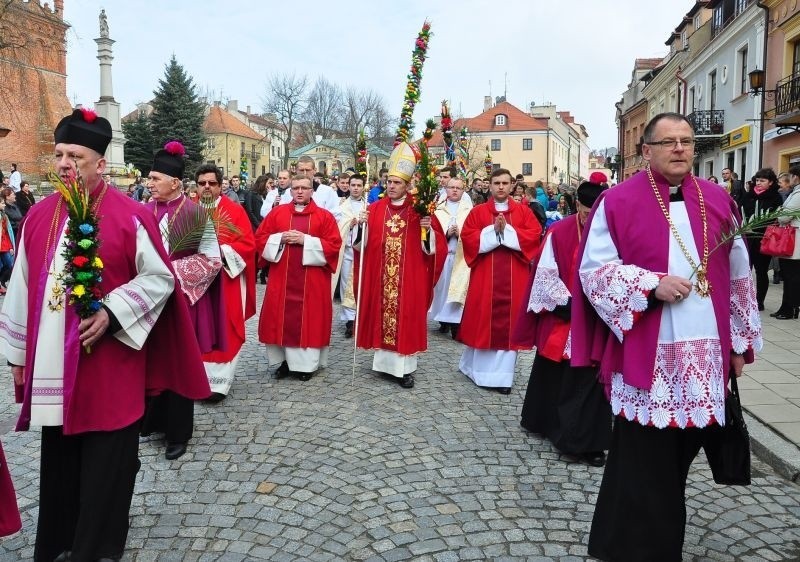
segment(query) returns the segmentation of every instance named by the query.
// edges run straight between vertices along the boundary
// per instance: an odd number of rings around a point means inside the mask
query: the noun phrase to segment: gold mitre
[[[391,155],[388,165],[388,175],[398,177],[407,182],[411,180],[414,174],[419,156],[419,149],[405,142],[401,142],[394,149]]]

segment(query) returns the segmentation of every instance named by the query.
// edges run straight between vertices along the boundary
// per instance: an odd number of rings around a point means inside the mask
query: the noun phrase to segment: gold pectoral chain
[[[710,296],[712,289],[707,277],[708,267],[709,248],[707,234],[708,223],[707,218],[703,195],[695,176],[692,176],[698,195],[700,211],[702,221],[703,237],[703,254],[700,265],[696,264],[691,254],[688,250],[671,218],[670,214],[658,189],[649,165],[646,169],[651,186],[661,209],[668,223],[673,236],[685,257],[689,263],[696,271],[697,281],[694,288],[699,296],[705,298]]]

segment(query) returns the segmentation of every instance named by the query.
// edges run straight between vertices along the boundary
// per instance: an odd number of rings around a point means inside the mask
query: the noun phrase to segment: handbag
[[[795,246],[795,235],[796,237],[795,227],[788,225],[782,226],[774,224],[767,227],[761,240],[760,247],[760,252],[763,254],[778,257],[788,257],[792,256]]]
[[[751,475],[750,440],[741,405],[736,376],[732,371],[729,376],[731,389],[726,398],[725,407],[726,426],[715,425],[710,427],[703,447],[711,469],[714,481],[718,484],[727,485],[751,485]]]

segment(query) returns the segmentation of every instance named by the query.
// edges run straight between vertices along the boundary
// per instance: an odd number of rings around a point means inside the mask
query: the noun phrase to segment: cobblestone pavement
[[[533,355],[519,357],[516,386],[509,397],[478,388],[456,370],[461,345],[431,331],[428,352],[421,359],[415,389],[408,391],[370,371],[371,355],[359,352],[355,379],[351,378],[352,340],[343,340],[341,323],[336,320],[330,366],[305,384],[297,379],[274,380],[257,343],[248,344],[230,397],[220,405],[196,407],[196,432],[187,455],[175,462],[165,461],[161,441],[143,441],[140,450],[142,465],[131,510],[132,522],[125,561],[198,560],[431,560],[580,560],[586,558],[589,527],[602,471],[561,457],[548,443],[519,427],[519,414]],[[768,466],[754,459],[754,484],[749,488],[715,486],[702,456],[694,464],[687,492],[688,520],[684,558],[703,560],[797,560],[800,556],[800,488],[776,475]],[[8,373],[0,378],[0,432],[17,488],[24,524],[23,532],[0,542],[0,560],[30,560],[37,514],[39,433],[14,433],[10,428],[19,408],[8,401],[13,394]],[[255,334],[255,318],[249,332]]]

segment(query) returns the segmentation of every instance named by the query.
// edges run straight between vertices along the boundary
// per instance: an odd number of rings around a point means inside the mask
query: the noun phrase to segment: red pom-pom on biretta
[[[92,109],[88,108],[80,108],[84,120],[88,123],[92,123],[96,120],[98,116],[96,112]]]
[[[170,141],[164,146],[164,150],[170,154],[176,156],[185,156],[186,152],[185,148],[181,142],[177,141]]]

